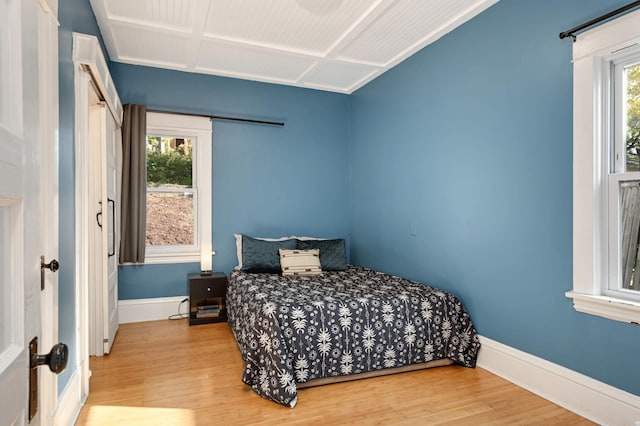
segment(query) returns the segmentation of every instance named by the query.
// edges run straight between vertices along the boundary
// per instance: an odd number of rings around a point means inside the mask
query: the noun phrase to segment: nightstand
[[[188,274],[189,288],[189,325],[193,325],[227,321],[226,301],[227,279],[226,274],[219,272],[214,272],[209,275],[203,275],[199,273]]]

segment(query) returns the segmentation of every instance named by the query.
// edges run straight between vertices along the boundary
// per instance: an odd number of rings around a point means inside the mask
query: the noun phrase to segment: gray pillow
[[[347,269],[346,252],[344,239],[335,239],[333,240],[297,240],[296,249],[304,250],[315,249],[319,249],[320,253],[320,262],[323,271],[338,271]]]
[[[280,241],[267,241],[256,239],[243,235],[242,238],[242,271],[256,273],[280,273],[281,269],[279,249],[296,249],[297,240],[291,239]]]

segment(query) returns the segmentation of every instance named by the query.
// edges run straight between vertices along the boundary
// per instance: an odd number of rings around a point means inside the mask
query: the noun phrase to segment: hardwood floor
[[[110,356],[91,358],[90,395],[79,416],[76,425],[199,425],[218,424],[231,425],[276,424],[280,425],[343,424],[425,425],[450,424],[586,425],[590,422],[484,370],[451,366],[299,390],[297,407],[291,409],[262,398],[241,382],[243,363],[231,330],[226,323],[201,325],[189,327],[186,320],[167,320],[121,325]]]

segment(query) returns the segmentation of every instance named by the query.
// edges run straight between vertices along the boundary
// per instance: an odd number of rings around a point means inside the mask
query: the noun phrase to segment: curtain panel
[[[123,150],[122,179],[121,230],[120,253],[120,263],[144,263],[146,239],[146,106],[142,105],[128,104],[124,106],[124,114],[122,130],[122,146]]]

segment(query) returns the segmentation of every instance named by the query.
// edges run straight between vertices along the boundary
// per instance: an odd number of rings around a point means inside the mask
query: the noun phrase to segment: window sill
[[[146,254],[144,264],[157,264],[180,263],[185,263],[200,262],[200,252],[196,253],[187,253],[157,254]]]
[[[574,309],[577,311],[602,317],[618,321],[635,324],[640,324],[640,303],[622,299],[615,298],[607,296],[579,293],[572,291],[568,291],[565,295],[573,300]]]

